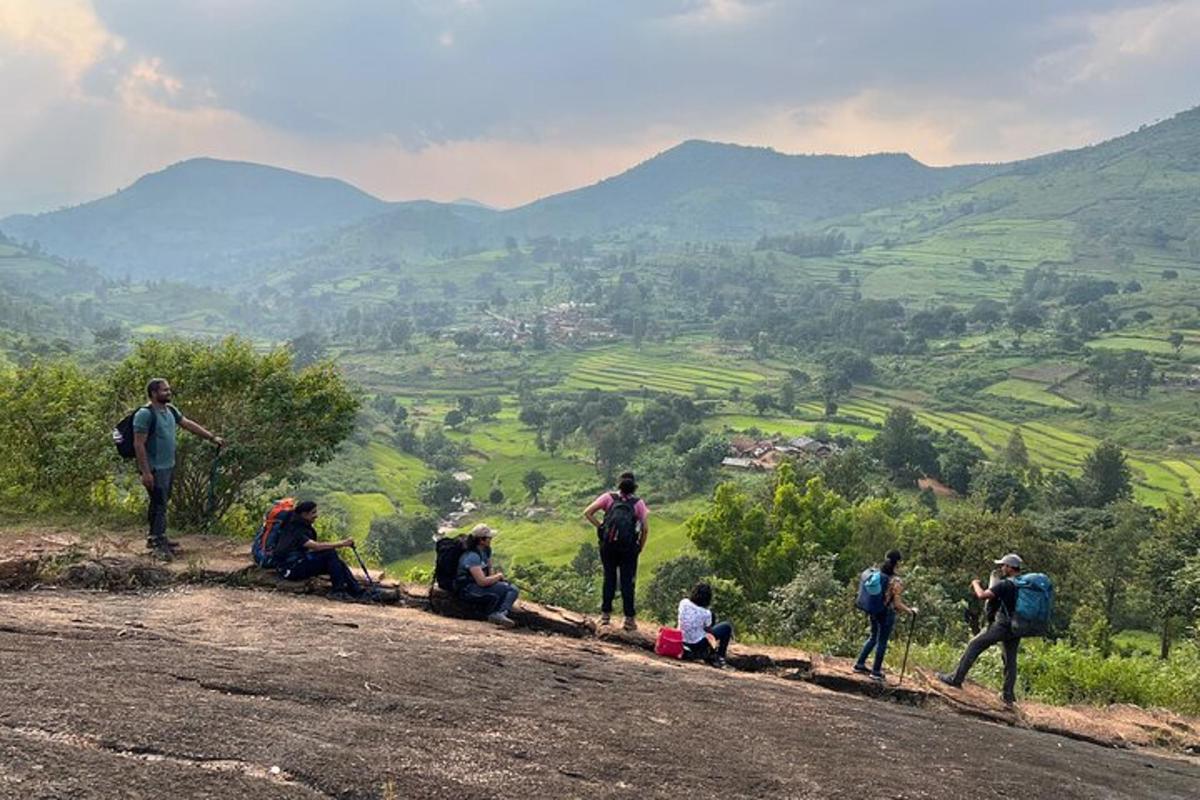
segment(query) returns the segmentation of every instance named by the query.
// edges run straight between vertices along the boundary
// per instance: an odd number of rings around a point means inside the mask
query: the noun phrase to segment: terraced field
[[[984,389],[986,393],[1054,408],[1077,408],[1077,403],[1048,391],[1045,386],[1037,382],[1018,378],[1010,378],[991,385]]]
[[[882,422],[893,405],[909,405],[922,423],[937,431],[956,430],[993,457],[1004,449],[1013,430],[1019,428],[1028,448],[1031,462],[1043,468],[1078,473],[1086,456],[1100,443],[1097,439],[1073,432],[1045,421],[1030,421],[1018,425],[975,412],[931,410],[914,405],[906,399],[882,390],[871,390],[871,397],[856,397],[840,405],[840,413],[866,418],[874,422]],[[1176,458],[1164,461],[1158,454],[1131,452],[1127,460],[1134,473],[1135,493],[1140,501],[1157,506],[1165,505],[1168,498],[1189,493],[1200,494],[1200,459]]]
[[[597,388],[602,390],[635,393],[644,388],[655,391],[691,394],[699,387],[715,394],[726,394],[735,387],[745,391],[766,377],[757,372],[714,364],[705,365],[694,361],[679,360],[680,353],[638,351],[628,348],[607,348],[576,362],[564,384],[573,389]]]

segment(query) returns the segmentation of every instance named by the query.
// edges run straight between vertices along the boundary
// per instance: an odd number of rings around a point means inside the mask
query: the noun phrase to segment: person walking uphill
[[[297,504],[280,534],[273,552],[279,576],[288,580],[303,580],[323,574],[330,577],[332,588],[329,598],[339,600],[358,600],[363,598],[364,592],[349,568],[335,552],[339,549],[353,547],[354,541],[348,538],[337,542],[318,542],[314,524],[319,514],[317,503],[308,499]]]
[[[625,619],[623,628],[628,631],[636,630],[635,584],[638,558],[647,541],[649,511],[645,502],[636,496],[637,484],[633,473],[625,472],[620,476],[617,491],[603,494],[585,509],[584,516],[597,529],[599,540],[599,553],[603,569],[601,625],[609,625],[617,585],[619,580]],[[596,514],[601,511],[605,512],[602,520],[597,519]]]
[[[990,625],[970,641],[954,673],[936,675],[942,683],[959,689],[978,657],[987,649],[998,643],[1003,646],[1003,666],[1004,676],[1002,698],[1004,703],[1011,706],[1015,701],[1015,689],[1017,674],[1017,659],[1021,638],[1025,635],[1040,635],[1049,619],[1053,590],[1047,578],[1039,574],[1023,575],[1025,566],[1020,556],[1012,552],[995,561],[1002,579],[986,590],[977,579],[972,582],[971,588],[977,600],[994,601],[995,615]],[[1019,592],[1028,592],[1032,602],[1019,604]]]
[[[496,532],[488,526],[482,523],[475,526],[467,537],[466,548],[459,560],[458,572],[455,583],[456,591],[461,600],[471,603],[482,604],[488,621],[494,624],[509,628],[515,627],[516,623],[508,616],[518,596],[518,589],[506,581],[502,572],[492,570],[492,559],[491,542]]]
[[[147,548],[158,557],[169,560],[179,545],[167,538],[167,509],[172,487],[175,465],[177,428],[181,427],[221,447],[224,440],[183,415],[171,402],[172,390],[167,380],[156,378],[149,381],[146,389],[149,403],[134,414],[132,424],[134,435],[134,451],[143,484],[149,495]]]
[[[891,633],[895,624],[897,610],[915,616],[918,610],[909,607],[902,601],[903,583],[898,574],[898,566],[902,558],[900,551],[892,550],[887,553],[881,567],[865,570],[860,577],[860,586],[857,606],[867,614],[870,626],[870,634],[861,651],[853,668],[856,673],[868,673],[873,680],[880,681],[884,679],[882,668]],[[868,671],[866,660],[874,650],[873,667]]]

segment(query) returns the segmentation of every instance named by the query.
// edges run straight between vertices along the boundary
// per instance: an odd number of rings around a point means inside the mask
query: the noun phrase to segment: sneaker
[[[1015,706],[1016,702],[1016,697],[1002,697],[1002,702],[1006,709],[1013,710]]]
[[[172,540],[168,538],[164,538],[164,542],[169,549],[174,552],[178,552],[183,550],[183,546],[179,542]]]
[[[611,615],[608,613],[602,613],[600,617],[600,622],[598,623],[602,626],[607,626],[611,624]]]
[[[632,617],[626,617],[623,625],[623,629],[630,632],[637,631],[638,627],[636,619]]]
[[[358,602],[358,597],[347,592],[343,591],[332,591],[327,594],[327,599],[337,602]]]
[[[516,627],[516,623],[504,612],[500,612],[489,615],[486,620],[493,624],[510,629]]]
[[[724,669],[727,665],[726,659],[719,656],[715,656],[707,662],[713,667],[719,669]]]
[[[866,666],[862,664],[856,663],[852,668],[855,673],[862,674],[869,674],[870,670]]]
[[[885,675],[881,672],[875,672],[871,671],[869,675],[870,680],[880,683],[883,683],[885,680]]]
[[[937,673],[936,678],[942,683],[953,688],[961,688],[961,683],[955,681],[953,676],[943,673]]]

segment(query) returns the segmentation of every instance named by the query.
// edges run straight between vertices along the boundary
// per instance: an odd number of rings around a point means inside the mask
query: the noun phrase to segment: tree
[[[982,468],[972,479],[970,488],[973,495],[977,496],[988,510],[994,512],[1009,510],[1014,513],[1020,513],[1029,505],[1030,497],[1028,489],[1017,474],[1002,466],[991,464]]]
[[[494,505],[498,505],[504,502],[505,496],[503,490],[499,485],[496,485],[491,488],[488,497],[489,502]]]
[[[937,476],[939,470],[936,451],[930,440],[930,429],[920,424],[912,410],[904,406],[899,406],[889,410],[881,430],[872,443],[874,453],[894,477],[912,478],[921,473]]]
[[[795,410],[796,398],[795,388],[791,381],[786,381],[781,388],[778,401],[778,407],[785,415],[789,415]]]
[[[1102,507],[1115,501],[1132,497],[1132,473],[1125,454],[1118,445],[1107,441],[1101,443],[1085,457],[1080,482],[1084,500],[1087,505],[1094,507]]]
[[[751,401],[755,408],[758,415],[762,416],[774,406],[774,400],[769,394],[763,393],[758,393],[752,396]]]
[[[956,431],[950,430],[941,435],[939,463],[941,478],[945,484],[960,494],[965,496],[969,491],[971,482],[977,465],[984,460],[985,455],[981,449]]]
[[[1140,577],[1149,601],[1149,608],[1159,628],[1161,658],[1166,659],[1169,655],[1177,621],[1182,615],[1194,613],[1195,609],[1186,607],[1186,593],[1181,591],[1180,579],[1186,576],[1182,572],[1200,552],[1200,501],[1191,498],[1185,503],[1169,500],[1167,509],[1147,540],[1139,547]]]
[[[469,484],[458,480],[451,473],[441,473],[427,480],[418,485],[418,497],[423,504],[443,515],[455,510],[463,499],[468,498],[471,492]]]
[[[399,560],[431,548],[434,538],[437,534],[437,519],[426,515],[410,517],[392,515],[385,517],[379,517],[372,520],[365,545],[365,549],[374,559],[383,564]]]
[[[480,397],[475,401],[474,408],[474,413],[480,420],[491,420],[502,411],[502,403],[500,397],[493,395],[485,395]]]
[[[632,460],[637,448],[637,439],[632,425],[627,422],[628,414],[624,417],[599,424],[593,430],[590,437],[593,447],[593,461],[597,473],[607,483],[611,483],[615,477],[618,467],[627,464]]]
[[[571,566],[575,573],[581,577],[591,578],[595,576],[601,565],[599,553],[597,545],[592,542],[583,542],[580,546],[572,561]]]
[[[821,464],[821,473],[827,486],[832,490],[850,502],[855,503],[867,496],[871,488],[866,479],[874,468],[863,446],[854,446],[827,458]]]
[[[1007,465],[1015,469],[1022,470],[1029,469],[1029,456],[1026,444],[1019,428],[1014,428],[1010,435],[1004,451],[1004,460]]]
[[[654,619],[661,623],[669,623],[675,619],[680,600],[688,596],[695,584],[714,574],[711,566],[701,557],[694,555],[683,555],[661,563],[656,567],[647,587],[645,597],[645,604]]]
[[[145,402],[144,389],[146,376],[161,375],[169,379],[185,414],[224,436],[228,444],[221,452],[211,498],[211,516],[219,518],[237,502],[249,497],[254,486],[277,484],[308,463],[322,465],[334,457],[337,446],[352,433],[360,403],[332,364],[323,361],[296,372],[289,349],[281,348],[260,354],[250,341],[231,337],[219,342],[181,340],[141,342],[134,351],[109,377],[114,413]],[[215,453],[208,443],[186,434],[179,438],[171,503],[174,521],[182,525],[200,525],[210,516],[210,476]],[[281,420],[287,422],[286,436],[280,429]]]
[[[1184,335],[1178,331],[1172,331],[1167,338],[1168,343],[1169,343],[1177,356],[1180,354],[1183,345],[1185,341]]]
[[[522,479],[522,483],[534,505],[538,505],[540,493],[547,483],[548,479],[540,470],[534,469],[525,473]]]
[[[444,425],[453,428],[462,424],[465,420],[465,416],[461,410],[457,409],[452,409],[446,413],[443,419]]]
[[[320,333],[313,331],[308,331],[292,339],[288,345],[293,354],[295,366],[301,368],[308,366],[324,358],[325,352],[325,345],[324,338]]]

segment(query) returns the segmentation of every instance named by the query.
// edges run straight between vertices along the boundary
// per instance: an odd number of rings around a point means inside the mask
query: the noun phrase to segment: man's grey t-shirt
[[[152,414],[154,414],[154,430],[152,435],[147,438],[147,456],[151,470],[172,469],[175,465],[176,443],[176,417],[177,411],[173,411],[173,407],[169,406],[161,410],[156,410],[151,407],[143,407],[136,412],[133,419],[133,429],[135,433],[146,433],[150,430]]]

